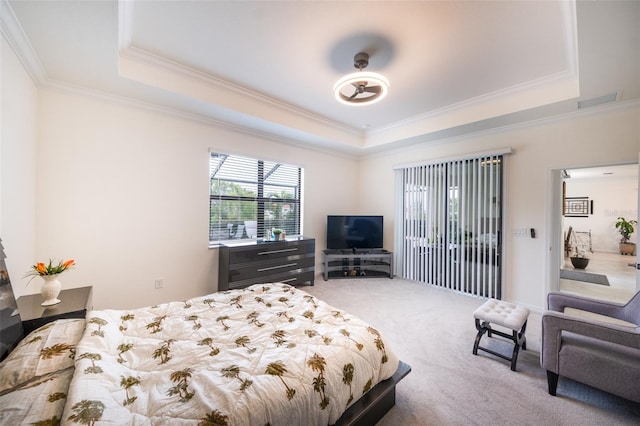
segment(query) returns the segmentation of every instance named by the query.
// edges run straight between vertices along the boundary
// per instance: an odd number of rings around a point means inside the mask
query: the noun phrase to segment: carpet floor
[[[508,362],[482,351],[476,357],[471,353],[476,333],[472,312],[486,300],[398,278],[390,279],[359,278],[355,279],[316,280],[315,286],[299,287],[336,307],[358,316],[379,330],[398,357],[412,367],[412,372],[398,384],[396,406],[379,422],[378,426],[449,425],[640,425],[640,405],[561,377],[556,398],[547,393],[546,375],[539,362],[541,320],[539,314],[531,313],[527,329],[527,350],[520,352],[516,372],[512,372]],[[501,338],[488,339],[485,334],[482,344],[507,355],[511,354],[512,344]]]

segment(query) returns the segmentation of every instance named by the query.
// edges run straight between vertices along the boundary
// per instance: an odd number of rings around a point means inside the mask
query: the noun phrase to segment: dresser
[[[295,237],[280,241],[245,241],[221,245],[219,249],[219,264],[218,291],[241,288],[260,283],[281,282],[293,285],[308,283],[313,286],[315,271],[315,239],[300,237]]]

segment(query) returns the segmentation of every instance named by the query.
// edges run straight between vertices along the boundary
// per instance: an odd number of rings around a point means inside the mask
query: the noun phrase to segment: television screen
[[[349,215],[329,215],[327,218],[327,249],[379,249],[383,248],[383,216]]]

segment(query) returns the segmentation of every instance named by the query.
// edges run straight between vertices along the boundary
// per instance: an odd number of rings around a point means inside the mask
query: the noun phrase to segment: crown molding
[[[7,0],[0,0],[0,31],[22,64],[25,70],[38,89],[46,89],[69,93],[103,101],[111,102],[131,107],[203,124],[217,128],[291,146],[304,147],[319,152],[336,154],[336,150],[346,158],[355,158],[361,148],[349,147],[341,147],[339,143],[334,143],[332,147],[325,148],[321,144],[289,138],[279,135],[219,120],[212,117],[183,111],[175,108],[171,108],[129,97],[115,94],[61,81],[51,79],[39,59],[25,34],[21,25]],[[120,13],[126,14],[132,7],[128,1],[120,2]],[[351,130],[352,135],[362,137],[361,133],[342,125],[340,129],[347,132]],[[126,32],[120,34],[120,40],[126,40]]]
[[[37,86],[43,84],[48,78],[46,71],[36,54],[13,10],[7,0],[0,0],[0,31],[24,67],[30,77]]]
[[[534,91],[542,86],[566,83],[567,92],[579,81],[578,73],[575,0],[560,2],[564,19],[567,53],[567,67],[565,71],[503,90],[491,93],[435,111],[405,119],[382,128],[363,131],[326,118],[195,69],[186,67],[132,46],[131,19],[135,2],[118,0],[118,41],[121,57],[146,66],[145,70],[165,72],[171,76],[182,78],[182,82],[192,82],[196,88],[214,87],[242,98],[261,111],[273,110],[270,114],[282,116],[279,122],[273,121],[273,132],[228,122],[203,114],[188,112],[128,97],[100,91],[51,79],[33,49],[8,0],[0,0],[0,31],[23,65],[26,71],[37,87],[64,91],[156,112],[267,140],[352,158],[359,158],[381,155],[416,145],[446,143],[557,121],[562,121],[589,114],[598,114],[617,109],[638,107],[640,101],[616,102],[586,109],[502,126],[494,128],[450,136],[437,137],[438,130],[416,127],[404,138],[376,141],[377,136],[385,132],[416,124],[421,125],[431,120],[472,108],[482,108],[486,103],[497,102],[507,95],[515,96],[528,91]],[[297,118],[303,123],[297,128],[289,123]],[[453,129],[462,123],[457,122],[442,129]],[[270,119],[254,115],[265,123]],[[279,135],[277,126],[287,131]]]
[[[193,84],[211,89],[233,94],[264,108],[273,109],[311,121],[321,126],[330,128],[360,138],[365,135],[362,131],[295,106],[280,100],[260,93],[221,78],[164,58],[134,46],[130,46],[120,50],[120,60],[138,64],[157,71],[163,71]],[[128,72],[121,67],[120,76],[130,77]],[[143,83],[158,87],[155,82],[145,80]],[[144,80],[139,76],[130,76],[136,80]],[[172,90],[163,87],[166,90]]]
[[[640,108],[640,98],[628,101],[619,101],[607,103],[583,109],[578,109],[576,100],[576,109],[566,113],[538,119],[502,127],[503,128],[518,128],[531,127],[543,124],[565,121],[576,118],[581,118],[586,116],[603,114],[609,112],[636,108]]]
[[[559,1],[563,29],[566,67],[562,71],[486,94],[419,115],[413,116],[367,132],[365,148],[384,144],[389,142],[439,131],[449,128],[557,102],[580,96],[579,81],[576,4],[575,0]]]
[[[135,3],[127,0],[118,0],[118,42],[120,59],[137,62],[159,70],[164,70],[193,82],[234,94],[262,105],[267,108],[275,108],[286,113],[295,115],[314,122],[321,126],[329,127],[338,131],[363,139],[364,135],[362,131],[319,115],[277,99],[265,95],[219,77],[184,65],[152,53],[136,46],[133,39],[133,19]]]
[[[511,114],[568,100],[579,97],[579,79],[568,70],[550,76],[511,87],[505,90],[497,91],[456,104],[417,116],[412,117],[382,128],[370,131],[367,135],[365,148],[372,147],[429,134]]]
[[[362,155],[362,158],[374,158],[402,152],[409,148],[414,148],[420,146],[432,146],[465,142],[470,139],[488,136],[550,124],[564,122],[591,116],[595,116],[611,112],[627,110],[628,109],[640,108],[640,100],[633,100],[629,101],[608,103],[584,109],[576,109],[572,111],[547,117],[524,121],[520,122],[462,134],[430,140],[422,140],[418,137],[408,141],[400,142],[376,149]]]
[[[453,113],[473,108],[520,94],[524,92],[535,91],[545,86],[554,85],[570,80],[577,79],[577,75],[571,70],[566,70],[561,72],[499,90],[492,92],[435,110],[419,115],[408,118],[374,130],[372,133],[379,132],[419,122],[430,120]]]
[[[185,111],[133,98],[88,88],[81,86],[58,81],[48,80],[45,84],[41,85],[41,89],[73,94],[77,96],[90,98],[96,100],[115,104],[148,112],[160,114],[173,118],[201,124],[221,130],[246,135],[252,137],[299,148],[304,147],[310,150],[344,157],[353,159],[358,157],[357,152],[349,152],[343,149],[338,152],[333,149],[320,145],[309,143],[240,125],[231,123],[200,114]]]
[[[579,76],[579,62],[577,13],[576,0],[567,0],[559,2],[563,24],[566,56],[565,57],[568,72],[572,75]]]
[[[131,46],[132,45],[133,33],[132,19],[135,2],[132,1],[118,0],[117,6],[118,10],[118,50],[119,52]]]
[[[232,123],[201,114],[187,112],[174,108],[165,107],[130,97],[118,95],[70,83],[51,79],[37,56],[12,8],[7,0],[0,0],[0,31],[22,64],[27,73],[38,88],[64,91],[87,97],[121,104],[195,121],[219,128],[294,146],[304,146],[309,149],[335,154],[336,150],[350,158],[361,150],[363,135],[362,131],[294,107],[288,104],[195,70],[186,68],[138,49],[130,47],[132,33],[130,25],[120,25],[118,29],[118,42],[123,55],[147,62],[153,66],[169,69],[173,72],[178,72],[201,85],[216,85],[262,104],[265,108],[279,110],[311,121],[322,127],[331,129],[351,141],[352,145],[337,142],[340,138],[323,137],[307,132],[311,137],[296,139],[279,134]],[[120,22],[130,22],[130,17],[134,6],[133,2],[118,0],[118,13]],[[324,141],[331,146],[327,148],[322,147]],[[298,134],[305,133],[304,130],[297,130]]]

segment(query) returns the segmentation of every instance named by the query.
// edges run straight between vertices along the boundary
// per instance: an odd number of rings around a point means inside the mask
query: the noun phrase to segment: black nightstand
[[[24,329],[25,335],[45,324],[58,319],[85,318],[87,311],[93,309],[92,300],[92,286],[82,287],[62,290],[57,298],[62,301],[56,305],[44,307],[40,305],[43,301],[41,294],[34,294],[22,296],[17,299],[17,303]]]

